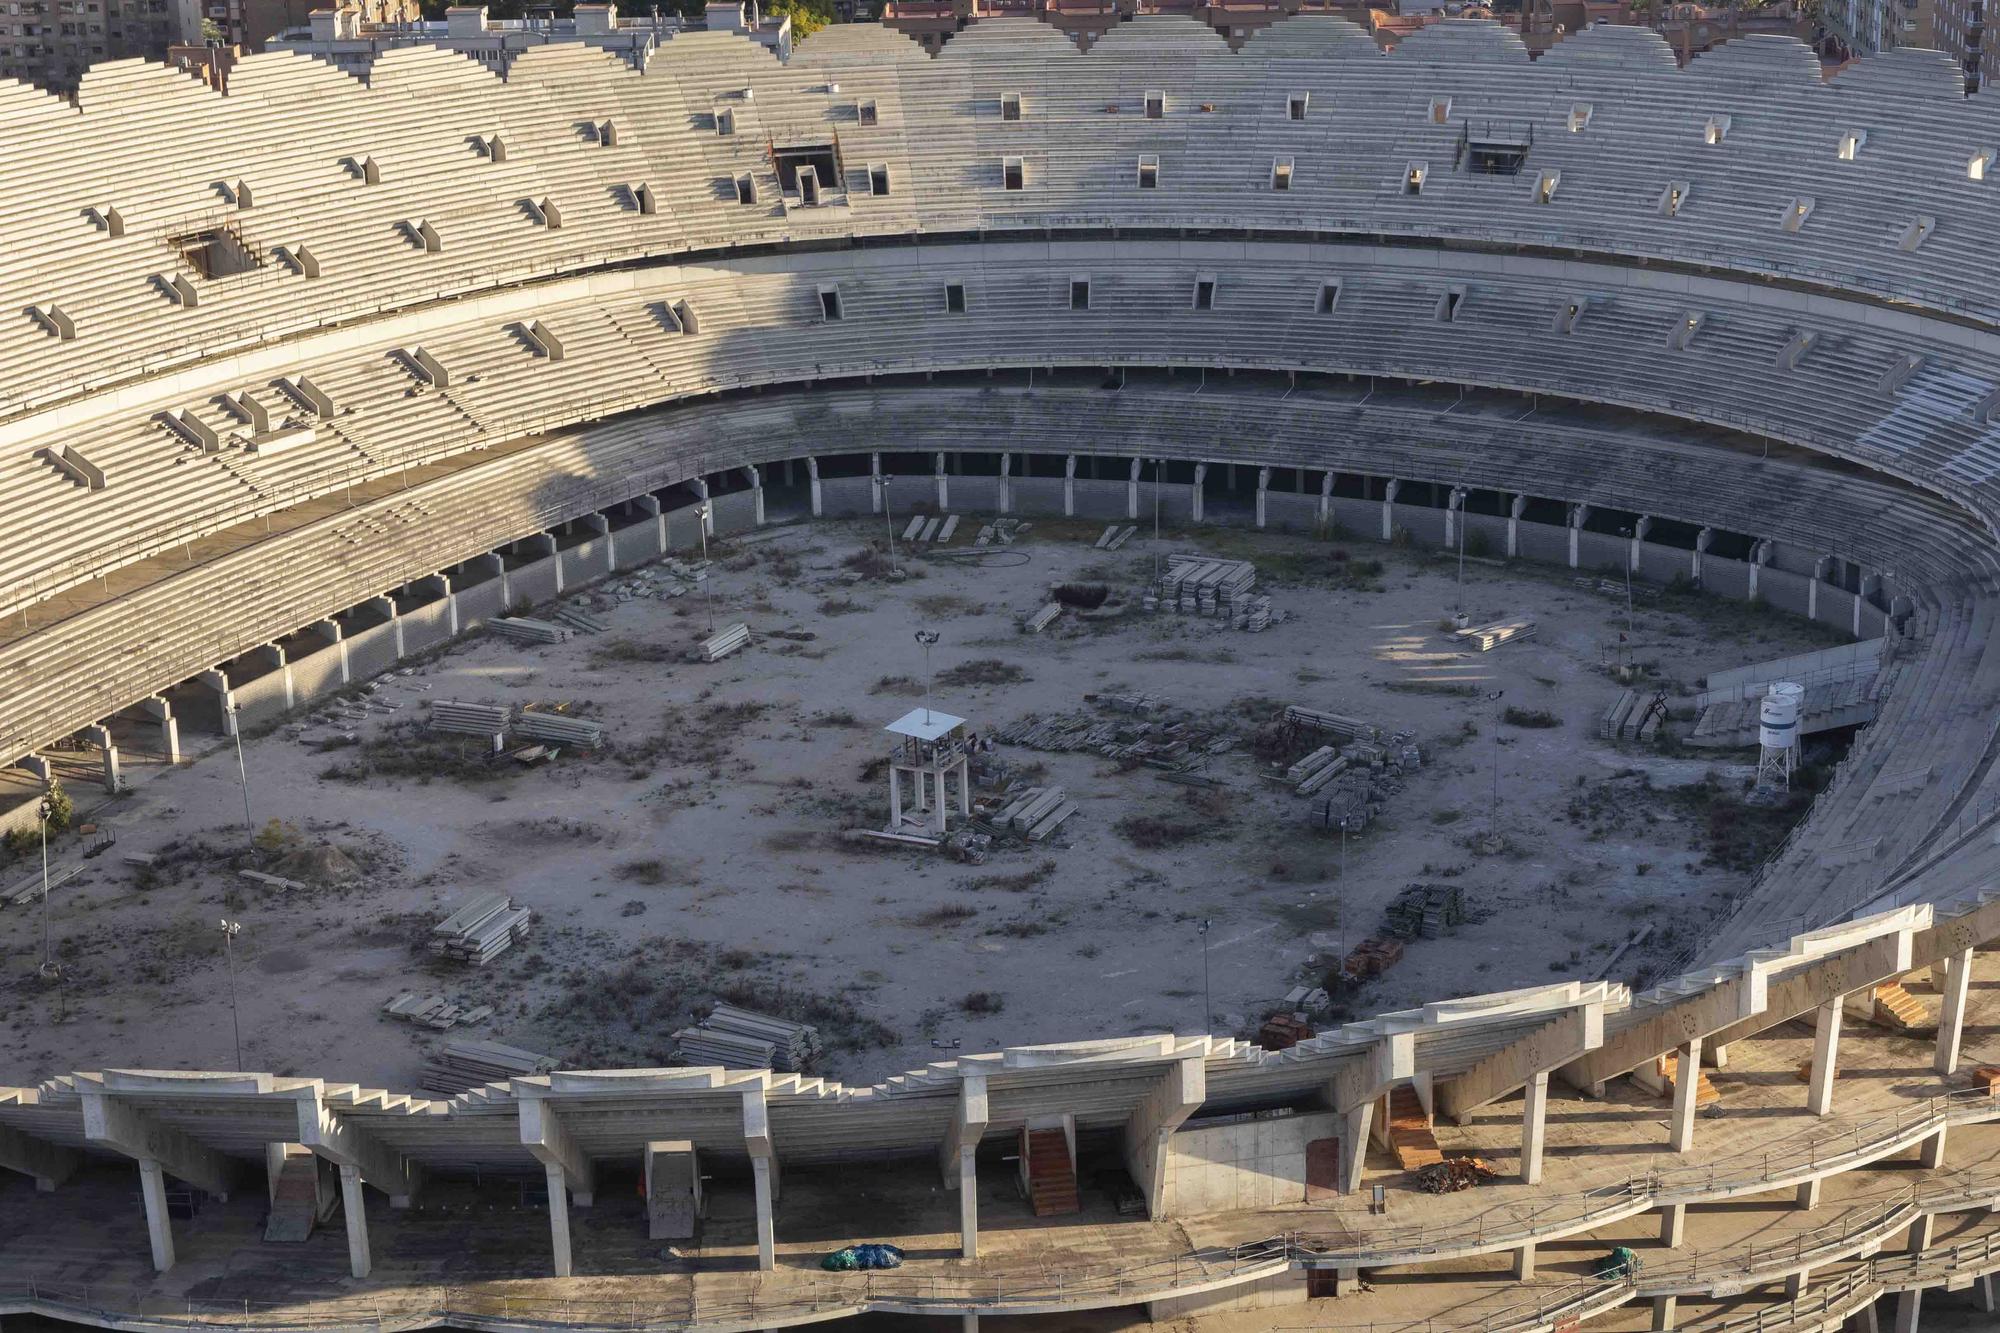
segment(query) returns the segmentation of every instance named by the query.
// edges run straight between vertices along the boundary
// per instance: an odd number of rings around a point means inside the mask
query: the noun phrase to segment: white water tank
[[[1803,703],[1804,687],[1793,682],[1776,682],[1771,685],[1760,703],[1759,716],[1759,743],[1765,750],[1783,750],[1792,748],[1798,742],[1798,722]]]

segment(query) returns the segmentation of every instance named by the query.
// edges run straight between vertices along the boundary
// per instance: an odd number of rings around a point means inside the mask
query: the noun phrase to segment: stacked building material
[[[567,626],[546,621],[521,617],[499,617],[487,621],[488,626],[493,632],[517,641],[539,643],[557,643],[569,640],[574,632]]]
[[[524,708],[514,726],[515,734],[535,740],[567,746],[595,749],[603,743],[604,729],[601,723],[554,712]]]
[[[1288,727],[1326,733],[1345,741],[1375,739],[1377,728],[1363,720],[1323,710],[1294,705],[1286,707],[1281,719]]]
[[[1247,561],[1221,559],[1193,553],[1174,553],[1167,556],[1167,566],[1159,581],[1158,590],[1162,602],[1183,612],[1212,616],[1226,610],[1232,610],[1250,594],[1255,582],[1255,566]]]
[[[474,1004],[439,994],[425,995],[405,990],[382,1005],[382,1012],[386,1017],[442,1031],[456,1026],[481,1022],[490,1017],[494,1011],[491,1005]]]
[[[1412,884],[1404,889],[1385,909],[1384,928],[1389,935],[1405,939],[1419,938],[1436,939],[1463,922],[1464,916],[1463,894],[1461,886],[1438,884]]]
[[[1056,621],[1062,613],[1063,608],[1060,603],[1051,601],[1043,606],[1029,617],[1024,625],[1029,633],[1040,633]]]
[[[1336,752],[1332,757],[1309,772],[1295,785],[1296,795],[1309,796],[1319,791],[1340,776],[1352,762],[1347,754]]]
[[[41,873],[37,872],[6,893],[6,902],[12,906],[25,906],[38,901],[44,893],[44,879]],[[81,866],[72,864],[51,869],[46,880],[48,890],[52,891],[66,883],[80,872]]]
[[[485,736],[501,735],[507,731],[511,711],[504,705],[467,703],[445,700],[434,700],[430,703],[429,726],[432,731]]]
[[[609,629],[609,623],[591,615],[581,608],[573,606],[565,606],[552,612],[552,619],[576,631],[586,633],[602,633]],[[629,594],[619,594],[624,598],[629,598]]]
[[[1525,618],[1516,618],[1455,631],[1453,637],[1483,652],[1510,642],[1533,638],[1536,633],[1536,621]]]
[[[1404,947],[1400,941],[1378,937],[1365,938],[1342,962],[1342,971],[1349,979],[1366,980],[1380,976],[1401,959]]]
[[[1232,623],[1236,629],[1248,632],[1263,632],[1274,623],[1269,596],[1256,596],[1239,603],[1235,611]]]
[[[703,641],[699,647],[699,657],[706,662],[718,661],[747,646],[751,639],[747,626],[740,622],[729,626]]]
[[[1285,773],[1285,780],[1290,783],[1299,783],[1328,766],[1339,756],[1338,746],[1327,745],[1321,747],[1290,766]]]
[[[1265,1020],[1259,1029],[1256,1044],[1263,1050],[1276,1052],[1289,1049],[1314,1036],[1314,1029],[1310,1022],[1291,1014],[1275,1014]]]
[[[1117,524],[1112,524],[1106,527],[1095,544],[1096,549],[1105,550],[1116,550],[1126,542],[1136,531],[1136,525],[1121,526]]]
[[[508,895],[501,893],[485,893],[465,901],[445,920],[434,927],[427,948],[434,955],[482,966],[524,938],[532,921],[531,909],[514,907]]]
[[[960,516],[953,514],[946,517],[935,538],[937,544],[949,543],[954,537],[960,521]]]
[[[420,1083],[424,1090],[445,1095],[456,1095],[488,1083],[551,1072],[558,1063],[552,1058],[498,1042],[473,1040],[449,1041],[427,1061]]]
[[[822,1044],[816,1027],[778,1018],[718,1002],[701,1024],[676,1032],[678,1058],[685,1063],[743,1069],[767,1069],[795,1073],[807,1071],[822,1054]]]

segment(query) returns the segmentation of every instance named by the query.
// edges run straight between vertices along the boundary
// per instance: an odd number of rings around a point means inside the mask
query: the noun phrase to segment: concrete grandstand
[[[757,527],[780,496],[811,517],[878,513],[883,453],[920,456],[967,506],[1136,521],[1143,460],[1164,458],[1175,513],[1199,522],[1213,472],[1245,468],[1259,527],[1347,529],[1448,546],[1464,524],[1510,557],[1697,585],[1896,644],[1882,706],[1797,834],[1659,986],[1581,978],[1348,1023],[1281,1053],[1205,1033],[968,1054],[866,1088],[764,1070],[566,1070],[440,1099],[279,1074],[104,1070],[0,1089],[0,1164],[19,1174],[0,1308],[122,1328],[362,1326],[777,1328],[869,1311],[965,1321],[1122,1308],[1298,1328],[1367,1278],[1398,1293],[1379,1329],[1829,1329],[1887,1306],[1907,1333],[1948,1290],[1993,1306],[2000,1255],[2000,1075],[1968,1083],[2000,1022],[2000,917],[1994,576],[2000,568],[2000,299],[1992,248],[2000,113],[1938,52],[1898,50],[1824,81],[1808,47],[1777,37],[1733,40],[1683,68],[1649,29],[1592,28],[1535,61],[1504,27],[1470,19],[1427,26],[1389,55],[1343,20],[1298,15],[1232,49],[1191,19],[1137,18],[1082,51],[1033,20],[983,20],[935,55],[879,26],[829,27],[783,64],[741,36],[688,33],[631,63],[585,48],[526,51],[502,77],[449,51],[387,50],[358,76],[288,54],[239,63],[226,95],[137,61],[90,70],[75,107],[22,86],[0,92],[0,276],[11,311],[0,357],[0,763],[18,767],[6,818],[27,828],[58,743],[80,735],[113,783],[119,739],[263,722],[532,600],[697,543],[701,505],[721,532]],[[1114,1140],[1144,1209],[1082,1229],[982,1223],[979,1178],[1035,1133]],[[600,1189],[678,1153],[717,1163],[737,1240],[664,1272],[636,1203]],[[334,1269],[255,1245],[255,1172],[291,1155],[332,1163],[346,1212]],[[1414,1114],[1444,1143],[1514,1167],[1481,1191],[1370,1207],[1368,1152]],[[914,1261],[898,1274],[819,1274],[801,1259],[861,1176],[903,1201]],[[485,1175],[545,1182],[547,1219],[481,1234],[474,1186]],[[171,1181],[223,1201],[177,1251]],[[1595,1274],[1578,1257],[1644,1237],[1645,1266]],[[1876,1024],[1907,979],[1922,1020]],[[142,1201],[87,1169],[135,1163]],[[1626,1075],[1672,1088],[1667,1120]],[[1703,1119],[1711,1076],[1733,1095]]]

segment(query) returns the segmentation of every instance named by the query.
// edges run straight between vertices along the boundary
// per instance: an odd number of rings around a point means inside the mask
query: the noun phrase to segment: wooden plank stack
[[[433,928],[427,948],[434,955],[482,966],[524,938],[532,921],[531,909],[514,907],[508,895],[501,893],[484,893],[462,902],[450,916]]]
[[[428,1060],[420,1081],[423,1090],[448,1095],[456,1095],[485,1084],[520,1077],[548,1073],[556,1068],[558,1062],[553,1058],[497,1042],[473,1040],[449,1041]]]

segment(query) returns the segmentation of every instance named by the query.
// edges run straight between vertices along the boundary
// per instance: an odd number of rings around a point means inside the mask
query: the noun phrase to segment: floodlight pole
[[[233,962],[233,941],[241,929],[241,923],[223,919],[220,924],[221,932],[224,936],[235,1052],[236,1070],[243,1073],[243,1066],[235,973]]]
[[[708,501],[696,506],[703,564],[702,581],[708,628],[711,637],[715,632],[712,597],[712,568],[709,563],[706,537],[712,509]]]
[[[1504,696],[1504,690],[1495,690],[1488,697],[1495,707],[1492,723],[1493,727],[1493,747],[1492,790],[1489,814],[1489,831],[1497,836],[1497,812],[1499,785],[1500,724],[1501,714],[1499,702]]]
[[[1156,584],[1160,576],[1161,558],[1160,546],[1161,540],[1161,506],[1164,459],[1155,457],[1154,498],[1153,571]]]
[[[53,813],[53,803],[49,797],[44,796],[38,806],[41,840],[42,880],[42,922],[44,929],[44,955],[43,972],[45,976],[53,965],[52,932],[50,913],[50,889],[47,838],[48,826]]]
[[[1212,991],[1210,981],[1208,939],[1212,926],[1212,919],[1203,919],[1198,926],[1198,934],[1201,939],[1204,987],[1204,1031],[1212,1030],[1213,1020]]]
[[[931,722],[931,647],[940,640],[938,632],[929,630],[918,630],[914,636],[924,649],[925,674],[924,697],[925,723],[927,727]]]
[[[1463,615],[1463,594],[1465,567],[1466,529],[1467,513],[1462,488],[1459,500],[1457,520],[1458,554],[1457,600],[1456,611]]]
[[[1626,557],[1623,562],[1625,566],[1626,652],[1628,671],[1630,664],[1630,656],[1635,649],[1634,632],[1631,543],[1634,533],[1633,529],[1624,529],[1621,534],[1627,539]]]
[[[232,697],[224,701],[224,707],[231,720],[231,732],[234,740],[244,807],[246,837],[254,846],[255,834],[241,735],[241,711]]]
[[[879,491],[884,511],[892,573],[897,567],[894,526],[890,500],[890,484],[895,478],[890,474],[880,474],[874,479]]]

